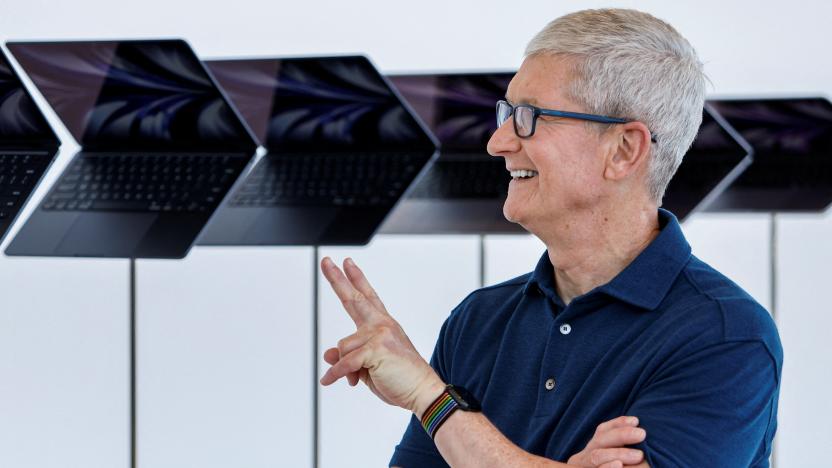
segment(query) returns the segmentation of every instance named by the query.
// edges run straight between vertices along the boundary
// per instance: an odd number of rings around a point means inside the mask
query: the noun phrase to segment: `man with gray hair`
[[[390,465],[406,467],[680,466],[767,467],[774,434],[783,355],[776,327],[767,311],[738,286],[693,255],[674,215],[660,207],[663,193],[697,132],[704,102],[705,77],[694,49],[672,26],[648,14],[630,10],[583,10],[555,19],[530,41],[524,60],[497,109],[499,127],[487,145],[490,155],[504,158],[512,178],[503,214],[541,239],[548,248],[532,273],[471,293],[444,322],[430,365],[420,356],[354,262],[347,258],[342,270],[326,257],[320,267],[358,329],[323,355],[332,366],[320,380],[326,386],[345,376],[352,386],[361,380],[382,400],[415,413]]]

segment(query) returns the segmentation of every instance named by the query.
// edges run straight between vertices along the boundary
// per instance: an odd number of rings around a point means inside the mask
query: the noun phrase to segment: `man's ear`
[[[604,173],[604,177],[611,180],[623,180],[639,170],[642,165],[646,164],[651,147],[651,134],[644,123],[635,121],[616,125],[611,129],[610,136],[612,138],[610,151]]]

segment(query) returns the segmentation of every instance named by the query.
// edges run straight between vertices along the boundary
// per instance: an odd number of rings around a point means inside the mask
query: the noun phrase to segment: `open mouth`
[[[533,170],[514,170],[509,172],[513,180],[521,180],[530,179],[538,175],[538,172]]]

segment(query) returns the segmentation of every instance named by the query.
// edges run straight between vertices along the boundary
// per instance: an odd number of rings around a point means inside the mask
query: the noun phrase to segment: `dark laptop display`
[[[498,99],[504,98],[508,84],[514,75],[513,71],[488,73],[433,74],[419,75],[393,75],[388,77],[416,111],[425,121],[440,141],[443,150],[471,152],[487,156],[485,149],[489,139],[496,129],[495,104]]]
[[[82,148],[7,250],[9,255],[42,255],[153,258],[183,258],[228,190],[253,156],[257,143],[188,45],[183,40],[146,40],[138,41],[94,41],[35,43],[10,43],[8,47]]]
[[[8,61],[4,53],[0,50],[0,241],[1,243],[15,219],[54,158],[60,143],[56,136]]]
[[[228,60],[206,61],[209,67],[268,151],[219,212],[198,243],[207,245],[332,245],[365,244],[433,155],[436,143],[370,61],[361,56],[334,57]]]
[[[710,206],[709,211],[775,211],[802,212],[825,211],[832,201],[832,103],[824,97],[807,98],[757,99],[723,99],[710,101],[711,105],[751,144],[755,152],[754,163]]]
[[[386,221],[381,232],[398,234],[505,233],[523,232],[523,228],[504,219],[502,209],[510,180],[503,158],[490,157],[486,151],[487,142],[496,129],[495,103],[504,97],[513,72],[489,72],[485,73],[460,73],[393,75],[390,79],[440,140],[442,148],[440,156],[425,176],[418,181],[413,189]]]
[[[691,147],[684,157],[680,166],[667,187],[662,206],[675,214],[681,221],[692,213],[708,206],[752,164],[752,150],[749,144],[717,113],[706,104],[703,114],[703,119],[697,135]]]

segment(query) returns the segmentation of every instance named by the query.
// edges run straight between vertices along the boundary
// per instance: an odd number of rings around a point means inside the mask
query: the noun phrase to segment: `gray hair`
[[[703,66],[691,44],[667,23],[647,13],[625,9],[582,10],[553,20],[530,41],[525,52],[526,57],[544,54],[563,56],[574,60],[573,81],[569,87],[569,97],[593,113],[637,120],[645,123],[656,138],[648,168],[648,190],[659,206],[667,186],[695,137],[701,123],[706,83]]]

